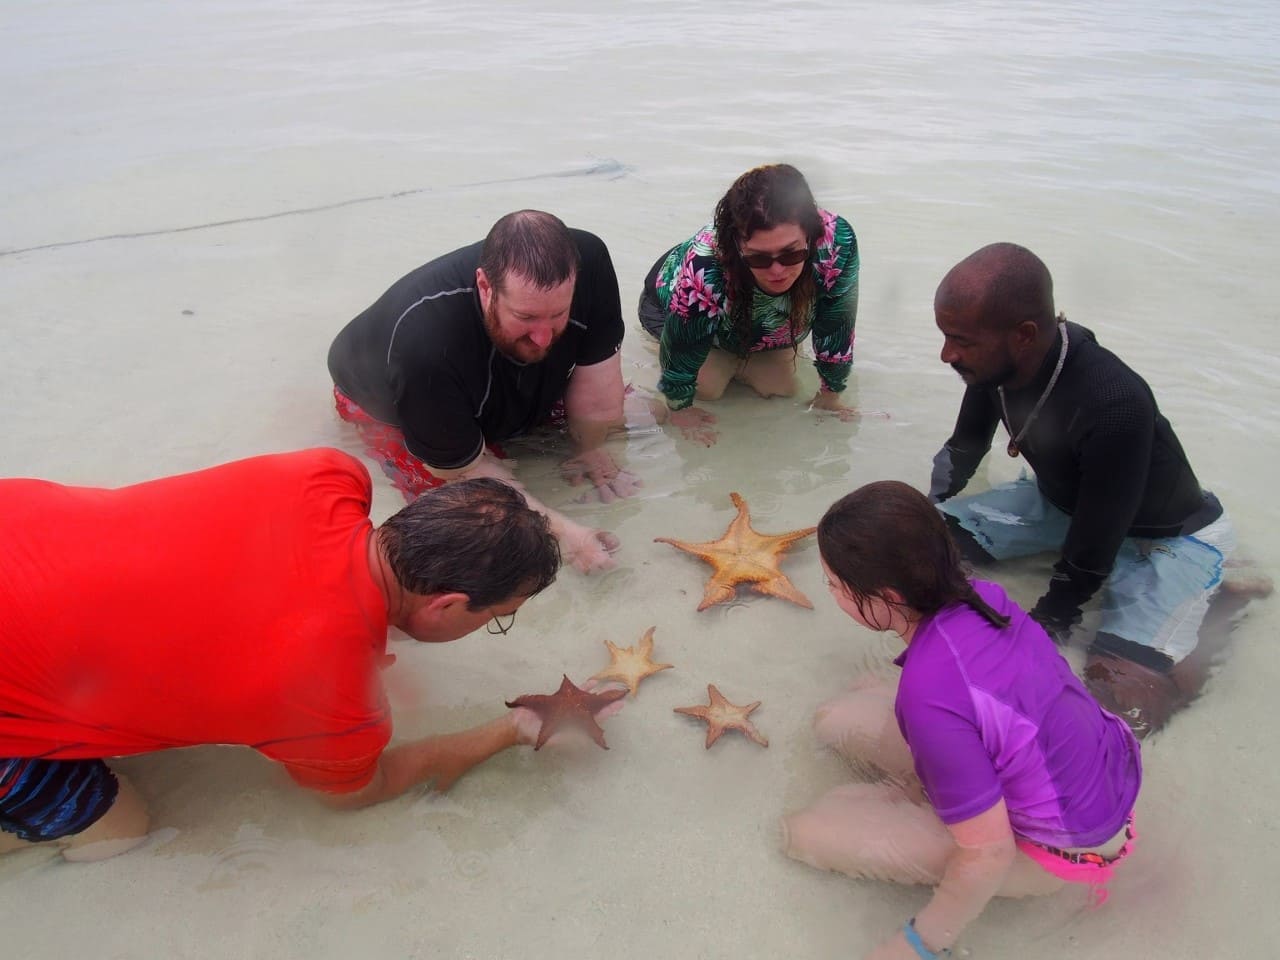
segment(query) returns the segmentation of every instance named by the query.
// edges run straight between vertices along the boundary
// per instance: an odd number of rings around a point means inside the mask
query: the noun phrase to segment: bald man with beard
[[[1201,643],[1201,626],[1222,581],[1224,562],[1235,548],[1235,534],[1221,502],[1200,484],[1174,432],[1145,381],[1097,341],[1092,332],[1056,313],[1050,271],[1033,252],[1008,242],[984,246],[951,269],[935,292],[935,319],[944,340],[940,357],[964,379],[966,389],[953,433],[935,459],[930,493],[971,561],[990,562],[1049,551],[1059,553],[1046,589],[1031,614],[1061,644],[1081,621],[1083,606],[1097,594],[1102,618],[1088,645],[1086,684],[1104,706],[1125,718],[1140,737],[1158,728],[1200,691],[1215,644]],[[1035,474],[978,494],[960,498],[1002,424],[1008,434],[1007,455],[1024,458]]]

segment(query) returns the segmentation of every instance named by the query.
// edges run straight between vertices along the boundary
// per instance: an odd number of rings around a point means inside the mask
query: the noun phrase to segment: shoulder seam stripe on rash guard
[[[425,302],[447,296],[456,295],[462,293],[470,293],[474,291],[475,287],[464,287],[428,295],[413,303],[403,311],[394,324],[388,347],[385,363],[390,364],[391,356],[395,338],[401,323],[410,312]]]

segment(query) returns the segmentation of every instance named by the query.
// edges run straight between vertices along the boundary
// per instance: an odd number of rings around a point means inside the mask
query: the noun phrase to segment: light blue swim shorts
[[[1099,630],[1147,646],[1178,662],[1196,648],[1199,628],[1213,594],[1221,582],[1224,559],[1234,551],[1237,542],[1227,513],[1193,535],[1153,539],[1125,538],[1098,598],[1102,615]],[[957,497],[939,504],[939,510],[952,517],[997,561],[1061,550],[1071,518],[1043,497],[1033,477],[1025,476],[971,497]]]

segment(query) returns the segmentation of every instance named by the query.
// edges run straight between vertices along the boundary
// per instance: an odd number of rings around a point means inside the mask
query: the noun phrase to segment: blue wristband
[[[946,949],[936,952],[930,950],[921,939],[914,926],[914,916],[904,924],[903,933],[906,940],[921,960],[937,960],[941,957],[951,957],[951,951]]]

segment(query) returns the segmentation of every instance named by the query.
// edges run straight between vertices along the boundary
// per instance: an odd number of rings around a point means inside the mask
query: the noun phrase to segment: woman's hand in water
[[[587,527],[573,523],[567,522],[558,535],[563,559],[580,572],[585,574],[612,569],[617,564],[611,555],[620,547],[620,542],[616,536],[607,531]]]
[[[829,391],[820,390],[813,398],[809,405],[809,409],[818,412],[835,414],[842,422],[850,422],[858,418],[860,414],[855,408],[845,406],[841,400],[841,394]]]
[[[716,416],[693,405],[682,409],[671,411],[668,418],[669,422],[679,428],[684,439],[702,444],[708,447],[714,445],[718,438],[718,433],[712,426],[716,421]]]

